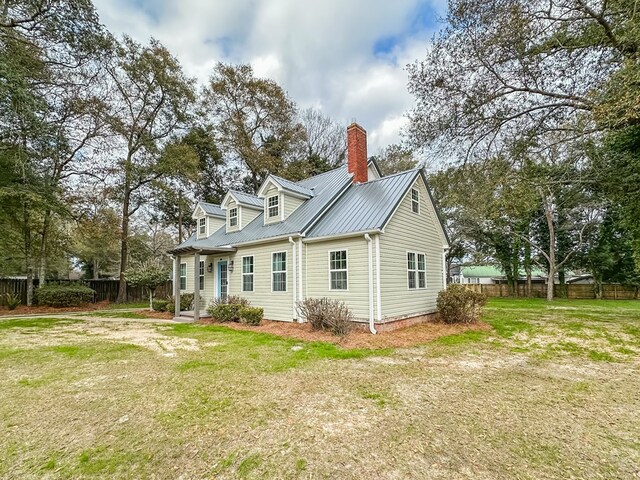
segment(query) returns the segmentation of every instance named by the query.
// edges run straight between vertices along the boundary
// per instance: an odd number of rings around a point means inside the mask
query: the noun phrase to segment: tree
[[[238,162],[249,171],[245,181],[245,189],[255,193],[269,173],[277,174],[286,168],[288,164],[300,156],[305,134],[304,129],[297,121],[295,104],[288,97],[283,89],[274,81],[254,77],[251,65],[230,65],[218,63],[204,92],[205,100],[204,105],[215,129],[217,143],[231,162]]]
[[[149,311],[153,310],[153,299],[156,288],[168,281],[170,273],[170,269],[165,265],[160,262],[158,258],[153,258],[140,263],[136,263],[126,271],[126,278],[132,286],[143,286],[149,293]]]
[[[343,164],[346,159],[347,144],[346,133],[346,127],[337,123],[317,109],[310,107],[300,112],[300,122],[304,128],[305,134],[306,157],[309,164],[308,176],[319,174],[337,167]]]
[[[146,47],[125,36],[117,47],[115,57],[106,69],[112,84],[112,102],[106,119],[122,153],[122,157],[116,161],[113,172],[119,179],[116,190],[122,206],[120,238],[120,278],[118,302],[126,302],[126,287],[125,272],[127,268],[130,219],[145,202],[145,191],[153,181],[165,176],[170,177],[192,168],[197,160],[191,148],[170,142],[172,136],[187,124],[190,109],[195,99],[192,80],[185,76],[179,63],[163,45],[153,38]]]
[[[118,241],[120,224],[118,214],[113,208],[102,206],[104,199],[95,204],[92,210],[82,215],[78,220],[73,234],[74,242],[73,253],[84,266],[85,271],[91,274],[92,279],[99,279],[101,274],[114,275],[117,271],[119,250],[120,246]]]
[[[640,108],[637,103],[637,79],[639,75],[640,20],[634,2],[623,1],[541,0],[450,0],[446,25],[435,38],[424,60],[409,66],[409,90],[417,98],[417,105],[411,114],[410,137],[417,146],[439,145],[449,151],[460,146],[468,155],[476,151],[499,150],[504,139],[542,135],[552,132],[564,132],[566,141],[604,129],[617,129],[640,123]]]
[[[375,160],[383,175],[389,175],[412,169],[416,167],[418,162],[414,159],[412,151],[408,148],[399,144],[391,144],[385,148],[381,148],[376,156],[371,158]]]

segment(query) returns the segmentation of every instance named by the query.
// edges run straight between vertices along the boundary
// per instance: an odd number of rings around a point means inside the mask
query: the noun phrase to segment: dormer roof
[[[198,206],[202,208],[202,209],[206,215],[207,215],[225,218],[225,213],[221,206],[215,204],[204,202],[198,202]]]
[[[293,196],[305,199],[308,199],[314,196],[314,191],[311,189],[278,176],[270,174],[264,182],[258,192],[258,197],[264,198],[265,194],[268,189],[270,184],[272,184],[280,191],[284,191]]]
[[[234,190],[230,190],[225,196],[222,202],[222,208],[226,208],[229,200],[232,198],[238,204],[249,208],[258,209],[263,209],[263,200],[254,195]]]

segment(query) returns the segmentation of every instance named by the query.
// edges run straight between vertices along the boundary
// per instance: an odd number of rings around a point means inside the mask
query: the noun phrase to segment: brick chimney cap
[[[356,122],[354,120],[347,128],[347,130],[349,130],[353,128],[357,128],[361,130],[366,133],[366,130],[360,125]]]

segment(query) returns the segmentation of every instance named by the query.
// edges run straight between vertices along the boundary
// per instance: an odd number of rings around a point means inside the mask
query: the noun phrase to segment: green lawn
[[[445,479],[636,478],[640,458],[640,301],[556,301],[495,299],[488,303],[484,317],[494,330],[443,337],[426,345],[392,351],[344,350],[327,343],[306,343],[253,332],[189,324],[163,325],[70,319],[24,319],[0,320],[0,478],[440,478]]]

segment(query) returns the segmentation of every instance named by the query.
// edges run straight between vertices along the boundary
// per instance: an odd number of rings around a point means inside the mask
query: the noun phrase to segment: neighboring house
[[[506,277],[500,268],[488,265],[475,265],[471,266],[455,266],[451,268],[451,283],[474,284],[494,284],[507,283]],[[547,274],[541,269],[537,268],[533,268],[531,272],[532,276],[532,283],[547,283]],[[584,282],[576,281],[579,277],[572,272],[566,272],[566,283],[588,283]],[[518,280],[519,283],[526,283],[526,273],[521,269]],[[557,275],[554,283],[558,284],[559,282]]]
[[[263,307],[266,320],[301,321],[296,304],[306,298],[328,297],[344,301],[350,308],[356,322],[368,322],[372,333],[378,325],[436,312],[436,295],[445,286],[444,259],[449,243],[430,194],[424,172],[418,168],[382,178],[374,162],[367,162],[366,131],[355,123],[348,127],[348,165],[298,182],[292,182],[274,175],[268,176],[256,195],[229,190],[220,206],[199,202],[193,214],[197,224],[196,233],[169,253],[174,255],[175,287],[181,292],[194,292],[201,309],[214,298],[237,295],[247,298],[252,305]],[[186,315],[201,316],[197,309]]]

